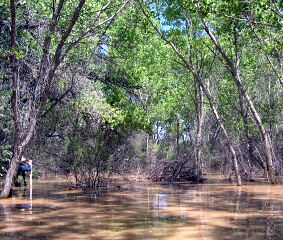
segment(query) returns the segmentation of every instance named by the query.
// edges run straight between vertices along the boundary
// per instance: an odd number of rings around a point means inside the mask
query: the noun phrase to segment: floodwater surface
[[[152,240],[239,240],[283,240],[283,185],[274,186],[266,185],[249,185],[238,187],[223,183],[195,185],[191,184],[161,184],[141,186],[126,190],[122,187],[113,192],[103,193],[98,197],[91,193],[83,193],[76,191],[66,191],[63,183],[51,181],[38,181],[34,183],[32,201],[29,197],[29,189],[19,189],[14,193],[18,196],[8,199],[0,200],[0,239],[37,239],[62,239],[129,240],[143,239]]]

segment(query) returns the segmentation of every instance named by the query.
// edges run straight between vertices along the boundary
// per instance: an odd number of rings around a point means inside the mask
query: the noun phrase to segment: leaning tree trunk
[[[5,177],[4,186],[0,196],[0,198],[7,198],[10,194],[11,189],[13,181],[18,169],[18,161],[21,157],[22,151],[18,146],[20,141],[21,135],[20,125],[19,112],[19,86],[18,67],[16,59],[16,54],[13,50],[16,46],[16,35],[17,37],[16,30],[16,4],[15,0],[10,0],[11,23],[11,35],[10,33],[11,41],[10,46],[13,52],[10,56],[10,63],[12,71],[12,101],[13,117],[15,128],[14,142],[13,149],[13,157],[10,164],[8,171]]]
[[[237,85],[240,92],[242,94],[246,101],[252,114],[254,120],[257,126],[263,142],[265,152],[266,162],[267,169],[269,182],[272,184],[276,183],[274,171],[274,168],[272,160],[272,147],[270,142],[269,141],[269,135],[265,128],[260,116],[257,111],[251,98],[248,94],[246,90],[245,90],[241,80],[239,68],[240,60],[241,59],[237,58],[237,63],[234,63],[231,58],[229,58],[227,54],[221,46],[218,40],[211,31],[207,24],[204,21],[204,28],[217,50],[221,55],[225,61],[234,80]],[[237,41],[235,41],[236,43],[237,45]]]
[[[197,81],[204,92],[209,102],[211,108],[215,117],[217,122],[221,129],[223,134],[224,134],[226,141],[228,147],[232,157],[233,166],[236,180],[238,186],[240,186],[242,185],[241,178],[239,171],[238,162],[236,152],[233,146],[227,131],[219,115],[216,107],[213,101],[213,99],[209,91],[206,86],[203,82],[200,76],[196,74],[194,74],[195,80]]]
[[[239,100],[241,116],[242,116],[244,132],[245,140],[245,145],[248,152],[248,157],[250,162],[253,163],[257,162],[264,171],[266,177],[268,175],[265,162],[260,158],[255,155],[255,152],[256,148],[253,142],[252,136],[251,136],[249,132],[250,132],[248,124],[248,109],[245,109],[244,103],[244,99],[242,94],[239,88],[238,87]],[[250,176],[252,176],[252,169],[250,169]]]
[[[10,165],[10,166],[7,173],[5,177],[4,186],[0,196],[0,198],[8,198],[10,195],[12,187],[14,181],[14,177],[15,177],[18,170],[18,163],[21,157],[21,153],[20,152],[16,152],[11,160]]]
[[[13,151],[13,156],[11,160],[9,168],[4,181],[4,186],[0,196],[0,198],[8,198],[10,194],[10,192],[12,188],[14,178],[16,175],[18,168],[19,162],[26,147],[29,142],[30,144],[31,139],[32,139],[35,128],[37,122],[35,119],[30,126],[29,132],[28,132],[22,140],[18,139],[16,139],[16,143],[15,143]]]
[[[50,50],[53,37],[62,14],[62,10],[65,4],[66,0],[60,0],[58,1],[54,1],[53,14],[49,22],[43,43],[41,60],[39,64],[37,82],[37,87],[34,93],[40,101],[33,103],[33,112],[29,114],[30,120],[28,126],[22,127],[20,125],[19,108],[19,80],[15,53],[11,54],[10,58],[12,68],[13,96],[14,123],[15,125],[15,135],[14,154],[6,177],[4,189],[1,195],[3,197],[8,197],[7,193],[11,188],[13,180],[13,177],[16,173],[18,162],[25,148],[30,141],[35,132],[36,126],[45,114],[44,112],[56,71],[59,66],[72,49],[78,45],[81,41],[87,37],[89,33],[95,32],[107,24],[107,28],[126,6],[131,1],[129,0],[125,1],[116,11],[112,16],[101,19],[105,14],[102,14],[110,7],[108,2],[97,14],[96,18],[97,24],[90,26],[73,42],[69,44],[68,39],[72,33],[75,26],[86,3],[86,0],[79,0],[60,39],[56,47],[54,46],[55,51],[53,55]],[[11,48],[12,50],[16,48],[16,0],[10,0],[11,24]],[[66,95],[62,95],[63,98]],[[52,105],[53,108],[56,105]],[[47,111],[50,111],[50,107]]]
[[[241,82],[239,71],[235,69],[234,77],[237,84],[241,92],[241,93],[245,98],[248,104],[253,116],[258,128],[262,138],[264,146],[266,161],[268,176],[270,183],[274,184],[276,183],[274,171],[274,168],[272,160],[272,147],[270,142],[269,141],[269,135],[265,128],[259,115],[250,97],[245,90]]]
[[[241,178],[239,172],[237,157],[231,141],[229,136],[223,124],[216,108],[214,104],[213,99],[210,93],[203,82],[202,81],[201,76],[195,70],[193,65],[189,62],[185,56],[181,54],[181,53],[175,44],[167,38],[155,23],[151,21],[151,19],[149,15],[145,10],[140,2],[141,9],[144,14],[148,19],[156,31],[165,42],[170,45],[172,49],[184,64],[183,65],[193,76],[195,81],[197,82],[205,94],[207,98],[212,109],[214,115],[226,139],[227,144],[229,148],[229,150],[232,156],[235,175],[236,177],[237,185],[240,186],[241,184]]]

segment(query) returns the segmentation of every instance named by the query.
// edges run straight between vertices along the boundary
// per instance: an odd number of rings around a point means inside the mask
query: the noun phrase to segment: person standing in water
[[[23,157],[22,156],[21,161],[19,164],[18,172],[17,172],[15,184],[16,186],[20,186],[21,185],[18,180],[18,177],[21,176],[23,177],[24,186],[28,185],[26,183],[26,172],[31,172],[32,168],[32,160],[27,161],[25,157]]]

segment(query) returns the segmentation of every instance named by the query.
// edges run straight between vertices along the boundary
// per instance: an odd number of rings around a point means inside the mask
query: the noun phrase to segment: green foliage
[[[242,82],[254,103],[264,124],[272,130],[273,126],[282,131],[281,123],[282,119],[282,56],[283,49],[282,32],[282,2],[267,0],[236,1],[224,0],[160,0],[143,2],[147,17],[143,14],[138,3],[129,4],[125,10],[110,22],[100,24],[114,14],[124,1],[116,0],[100,15],[100,11],[108,1],[88,1],[64,46],[62,52],[77,41],[57,70],[51,87],[48,91],[48,98],[45,110],[53,106],[63,93],[72,84],[72,89],[40,123],[38,136],[33,144],[47,146],[54,149],[52,159],[60,164],[71,173],[81,168],[91,168],[106,171],[106,164],[109,158],[127,137],[135,135],[135,141],[132,146],[137,161],[144,162],[150,155],[154,160],[157,155],[164,160],[172,161],[178,158],[176,151],[176,139],[178,134],[183,149],[195,148],[198,125],[198,85],[188,68],[167,43],[171,41],[179,52],[208,87],[221,118],[229,132],[234,134],[233,140],[240,144],[247,131],[254,139],[259,139],[259,134],[246,101],[240,106],[239,90],[223,58],[215,48],[204,28],[205,21],[217,38],[222,48],[233,62],[238,62]],[[0,125],[6,139],[0,147],[1,172],[5,172],[6,166],[11,158],[11,148],[14,132],[12,121],[11,96],[11,69],[9,65],[9,55],[15,54],[19,68],[20,85],[19,110],[26,114],[31,99],[35,107],[39,106],[41,96],[36,96],[35,89],[44,82],[36,82],[43,53],[43,43],[46,36],[51,36],[49,60],[51,64],[58,44],[67,29],[78,2],[74,0],[66,1],[54,33],[48,32],[49,23],[53,16],[53,1],[28,0],[20,2],[17,8],[17,46],[10,49],[10,13],[8,1],[0,1]],[[216,145],[218,140],[210,141],[215,134],[215,120],[205,95],[203,100],[205,117],[204,126],[206,144]],[[207,148],[202,152],[213,159],[214,167],[220,167],[220,161]],[[145,138],[150,146],[145,150]],[[162,37],[155,31],[158,27]],[[27,123],[31,119],[22,117]],[[180,126],[175,125],[178,119]],[[61,152],[56,156],[55,151]]]
[[[7,171],[9,164],[9,162],[12,157],[11,146],[4,145],[0,145],[0,177],[3,177],[4,175]]]

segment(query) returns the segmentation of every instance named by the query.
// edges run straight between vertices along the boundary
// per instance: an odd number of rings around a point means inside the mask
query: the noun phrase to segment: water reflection
[[[168,201],[165,194],[159,193],[161,194],[155,194],[153,203],[153,207],[154,209],[158,209],[158,210],[163,208],[167,208],[167,201]]]
[[[219,185],[215,184],[196,185],[184,184],[160,185],[150,185],[122,191],[103,193],[98,198],[91,193],[82,194],[78,191],[66,191],[63,182],[41,181],[34,183],[33,198],[29,197],[29,189],[16,189],[17,197],[0,201],[0,239],[86,239],[109,240],[122,239],[129,240],[138,239],[175,240],[179,239],[212,240],[233,240],[237,239],[246,240],[254,239],[281,240],[283,235],[283,186],[258,185],[237,187],[223,184]]]
[[[15,204],[15,208],[20,210],[23,214],[32,214],[32,198],[29,194],[29,198],[30,197],[28,202],[24,201],[18,204]],[[25,188],[21,189],[20,189],[16,192],[18,197],[23,199],[26,200],[27,194],[27,189]]]

